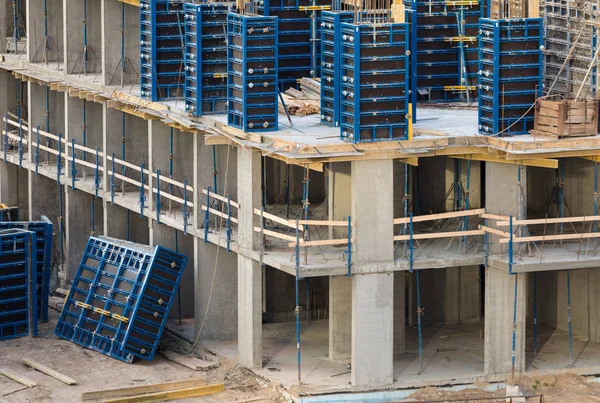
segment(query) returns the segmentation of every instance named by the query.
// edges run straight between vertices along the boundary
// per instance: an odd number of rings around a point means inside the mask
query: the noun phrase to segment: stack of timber
[[[567,137],[571,137],[592,136],[598,134],[598,99],[586,99],[581,101],[565,100],[539,100],[535,108],[535,128],[531,133],[535,135],[551,136],[560,138]]]
[[[300,79],[300,91],[294,88],[290,88],[285,91],[285,93],[281,94],[290,115],[303,116],[314,114],[318,114],[320,111],[320,83],[317,79],[305,78]],[[280,101],[279,108],[279,113],[286,113]]]

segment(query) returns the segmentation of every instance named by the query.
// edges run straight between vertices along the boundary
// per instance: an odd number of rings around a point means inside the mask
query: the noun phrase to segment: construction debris
[[[136,395],[128,397],[106,400],[105,403],[124,403],[153,402],[166,401],[186,398],[202,396],[218,393],[224,391],[224,384],[216,384],[212,385],[209,385],[177,390],[146,394]]]
[[[0,367],[0,375],[2,375],[14,381],[22,384],[28,387],[33,387],[37,385],[37,382],[34,381],[28,378],[13,371],[3,368]]]
[[[300,79],[300,91],[294,88],[290,88],[281,94],[283,98],[290,115],[300,116],[304,116],[320,113],[320,92],[321,86],[319,81],[315,79],[305,78]],[[280,113],[286,113],[280,101],[279,106]]]
[[[216,368],[220,365],[217,361],[213,362],[204,360],[188,355],[184,355],[171,351],[162,351],[161,354],[168,360],[176,363],[196,371],[207,371]]]

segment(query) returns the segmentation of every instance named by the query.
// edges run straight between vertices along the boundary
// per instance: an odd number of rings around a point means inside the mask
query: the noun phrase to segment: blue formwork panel
[[[278,129],[278,95],[277,78],[278,74],[277,41],[277,17],[268,17],[256,15],[242,15],[234,13],[229,13],[227,22],[228,32],[228,125],[246,131],[272,131]]]
[[[528,134],[534,126],[534,110],[532,106],[542,94],[543,66],[543,23],[541,18],[527,18],[507,20],[482,19],[480,23],[479,84],[478,127],[480,134],[497,135],[495,134],[511,135]]]
[[[226,30],[227,14],[234,9],[234,3],[206,3],[202,4],[184,3],[185,36],[185,51],[184,55],[185,67],[185,109],[193,116],[215,113],[226,113],[227,109],[227,35]]]
[[[140,93],[141,97],[155,101],[165,100],[184,97],[184,70],[183,43],[184,39],[183,0],[140,0]]]
[[[36,284],[37,294],[36,298],[38,319],[44,323],[48,322],[48,303],[50,291],[50,277],[52,266],[53,223],[47,217],[42,216],[40,221],[8,221],[0,222],[0,231],[15,229],[25,230],[35,233],[36,237],[35,247],[36,263]]]
[[[320,26],[322,9],[331,8],[331,0],[260,0],[258,10],[259,14],[266,16],[278,16],[278,64],[279,68],[278,79],[280,90],[284,91],[289,88],[297,88],[299,79],[303,77],[320,77],[321,61],[321,47],[319,43],[321,32]]]
[[[374,25],[341,23],[341,113],[340,134],[342,140],[355,143],[407,139],[407,117],[409,93],[409,44],[408,25],[404,23],[391,23]]]
[[[146,360],[152,360],[155,354],[187,261],[187,257],[159,246],[152,247],[105,237],[90,237],[79,268],[55,329],[55,335],[130,364],[136,356]]]
[[[325,11],[322,13],[321,28],[321,103],[321,123],[325,125],[339,127],[340,117],[341,92],[340,88],[341,78],[341,28],[340,24],[343,22],[353,22],[354,18],[354,13],[349,11]]]
[[[404,3],[410,12],[411,36],[411,47],[414,57],[411,64],[412,74],[417,80],[414,86],[418,91],[420,101],[447,102],[473,100],[477,98],[478,47],[477,36],[479,19],[483,17],[485,1],[471,0],[405,0]]]
[[[0,222],[3,221],[18,221],[19,219],[19,208],[17,207],[8,207],[4,208],[0,208]]]
[[[12,339],[28,335],[37,335],[37,293],[33,291],[37,288],[35,270],[37,264],[35,250],[36,236],[34,232],[17,229],[0,230],[0,340]]]

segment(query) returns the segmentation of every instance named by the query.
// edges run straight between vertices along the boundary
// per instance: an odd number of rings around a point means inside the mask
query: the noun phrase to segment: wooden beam
[[[184,389],[200,386],[205,386],[207,382],[205,380],[197,379],[193,379],[189,380],[169,382],[165,383],[153,384],[105,390],[86,392],[82,393],[82,401],[115,398],[132,396],[142,394],[146,394]]]
[[[224,392],[224,384],[215,384],[213,385],[207,385],[173,391],[169,391],[126,397],[107,400],[103,403],[138,403],[143,402],[147,403],[152,402],[166,401],[201,396]]]
[[[218,367],[218,362],[211,362],[200,359],[196,357],[183,355],[169,350],[165,350],[160,353],[168,360],[176,363],[190,369],[197,371],[206,371]]]
[[[138,7],[140,7],[140,0],[118,0],[119,2],[123,2],[123,3]]]
[[[517,237],[513,237],[512,241],[513,243],[534,242],[547,241],[570,240],[579,240],[596,238],[600,238],[600,233],[582,233],[578,234],[566,234],[538,236]],[[499,243],[509,243],[511,239],[507,238],[501,238]]]
[[[545,224],[568,223],[575,223],[580,222],[587,223],[591,223],[600,221],[600,216],[579,216],[577,217],[549,218],[537,219],[513,220],[513,226],[518,225],[536,225]],[[495,225],[505,227],[510,225],[510,221],[499,221]]]
[[[435,239],[453,237],[458,237],[479,235],[483,235],[485,231],[481,230],[467,230],[465,231],[444,232],[436,233],[414,234],[412,236],[412,240]],[[394,236],[393,241],[407,241],[411,239],[410,235],[401,235],[399,236]],[[597,235],[600,236],[600,234]]]
[[[44,365],[32,360],[28,359],[23,359],[22,362],[26,365],[46,374],[68,385],[74,385],[78,382],[74,379],[64,375]]]
[[[263,211],[262,214],[263,218],[273,221],[288,227],[291,228],[296,228],[296,224],[295,220],[291,220],[285,219],[270,213]],[[254,208],[254,213],[259,216],[261,215],[261,210],[257,208]],[[299,230],[303,231],[304,229],[305,228],[301,225],[299,225]]]
[[[463,211],[451,212],[446,213],[432,214],[417,216],[413,216],[412,221],[413,223],[443,219],[469,216],[478,215],[485,213],[485,209],[481,208],[482,209],[475,209]],[[401,218],[394,219],[394,224],[406,224],[410,223],[410,217],[405,217]]]
[[[481,153],[482,154],[471,154],[453,155],[449,155],[450,158],[459,159],[481,161],[489,162],[493,162],[516,165],[535,166],[535,167],[550,168],[554,169],[558,168],[558,160],[554,159],[542,159],[538,158],[526,159],[507,159],[499,157],[494,155]]]
[[[28,387],[33,387],[37,385],[37,382],[34,381],[28,378],[8,369],[0,367],[0,375],[7,377],[12,380],[22,384]]]
[[[220,135],[217,135],[211,134],[209,135],[205,135],[204,137],[205,141],[205,145],[227,145],[231,144],[231,140],[224,136]]]

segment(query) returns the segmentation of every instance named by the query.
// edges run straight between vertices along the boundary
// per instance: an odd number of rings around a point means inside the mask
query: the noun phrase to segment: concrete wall
[[[48,40],[46,41],[44,37],[44,0],[27,0],[27,26],[28,48],[28,57],[30,62],[42,63],[43,62],[57,62],[63,59],[60,70],[64,70],[64,38],[63,1],[58,0],[52,1],[47,1],[47,30]],[[44,44],[48,44],[46,53]]]
[[[546,213],[550,217],[557,217],[557,210],[555,200],[552,195],[555,184],[556,170],[546,168],[534,167],[527,167],[527,174],[528,214],[528,218],[534,218],[538,217],[542,218],[546,217]]]
[[[422,322],[424,326],[437,325],[454,325],[462,323],[476,323],[479,319],[480,300],[479,293],[479,266],[465,266],[440,269],[421,270],[420,274],[421,288],[421,305],[427,309],[426,314],[422,316]],[[411,312],[414,321],[418,320],[416,312]],[[416,308],[416,293],[413,293],[413,303]],[[410,279],[416,287],[414,274]]]
[[[128,210],[117,205],[111,205],[109,201],[105,207],[105,214],[109,217],[106,221],[105,234],[107,236],[119,239],[128,240],[132,242],[149,245],[149,236],[148,219],[140,217],[138,212]]]
[[[140,70],[140,27],[139,8],[122,2],[117,2],[110,0],[102,0],[102,49],[103,63],[102,74],[104,83],[108,85],[126,85],[134,83]],[[124,13],[124,49],[121,48],[122,12]]]
[[[63,16],[66,29],[66,34],[64,40],[65,58],[68,74],[84,74],[95,73],[101,71],[102,45],[101,34],[102,30],[101,17],[102,13],[100,1],[89,1],[85,2],[88,12],[84,13],[84,0],[63,0]],[[87,45],[84,41],[84,21],[87,21]],[[85,57],[84,46],[87,46],[87,59]],[[87,65],[83,63],[87,60]]]

